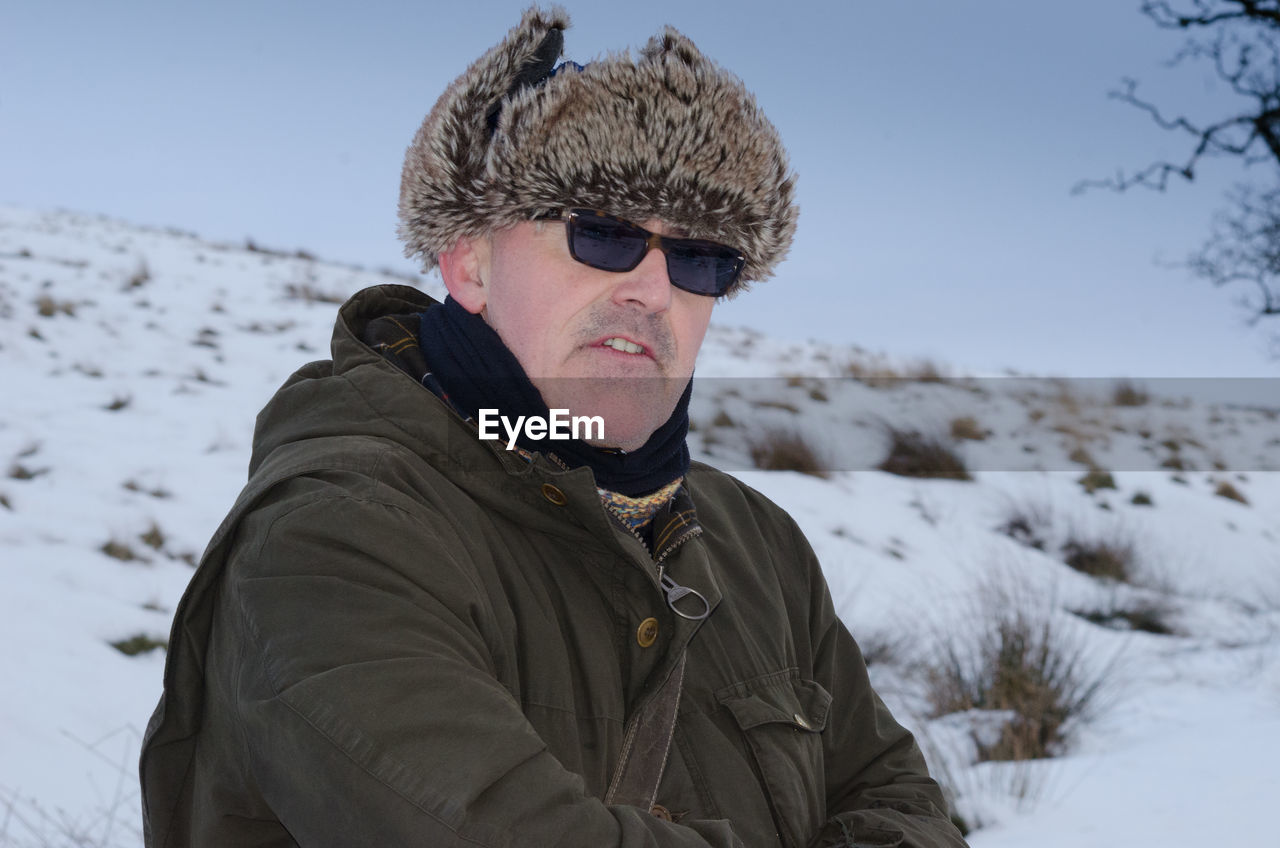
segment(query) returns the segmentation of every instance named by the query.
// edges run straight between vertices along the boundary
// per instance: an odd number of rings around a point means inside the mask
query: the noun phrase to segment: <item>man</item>
[[[389,286],[360,292],[340,310],[330,362],[310,363],[291,378],[259,416],[249,484],[211,544],[175,618],[163,696],[146,734],[141,767],[148,846],[963,846],[915,744],[871,690],[858,648],[837,618],[815,557],[793,521],[757,492],[690,459],[685,443],[692,370],[715,300],[771,273],[794,233],[793,182],[779,138],[740,83],[669,28],[639,55],[557,66],[567,16],[535,9],[442,95],[407,152],[401,198],[402,237],[428,268],[438,264],[451,297],[439,305],[412,288]],[[553,441],[557,411],[604,426]]]

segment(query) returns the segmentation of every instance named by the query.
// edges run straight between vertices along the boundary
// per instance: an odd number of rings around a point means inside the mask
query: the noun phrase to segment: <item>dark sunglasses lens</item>
[[[665,245],[668,263],[668,275],[673,285],[692,293],[711,296],[720,296],[726,293],[735,281],[743,264],[738,254],[726,247],[717,244],[685,241],[673,243],[669,241]]]
[[[569,221],[570,250],[575,259],[598,269],[612,271],[627,271],[637,266],[647,250],[645,234],[623,222],[599,216],[577,215]]]

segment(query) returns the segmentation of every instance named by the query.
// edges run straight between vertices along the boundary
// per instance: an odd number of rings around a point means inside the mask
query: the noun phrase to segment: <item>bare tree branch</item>
[[[1266,21],[1280,27],[1280,4],[1271,0],[1219,0],[1215,3],[1204,0],[1193,0],[1198,13],[1192,15],[1176,13],[1167,2],[1144,2],[1140,10],[1163,28],[1184,29],[1195,27],[1210,27],[1224,22],[1242,20],[1255,20]],[[1225,9],[1213,9],[1217,5],[1225,6]]]
[[[1109,97],[1129,104],[1149,114],[1162,129],[1184,131],[1196,139],[1197,143],[1187,161],[1181,165],[1158,161],[1129,177],[1124,177],[1122,172],[1115,178],[1081,181],[1071,190],[1074,195],[1091,188],[1109,188],[1122,192],[1137,185],[1164,192],[1170,176],[1177,176],[1189,181],[1194,180],[1196,165],[1204,155],[1221,154],[1246,156],[1260,135],[1256,125],[1260,117],[1248,114],[1237,115],[1204,128],[1196,126],[1183,115],[1173,119],[1166,118],[1155,105],[1140,99],[1135,94],[1137,82],[1127,78],[1124,91],[1109,92]],[[1232,129],[1250,128],[1243,141],[1229,140],[1228,135]]]
[[[1215,286],[1244,285],[1251,291],[1240,299],[1250,315],[1250,326],[1267,317],[1280,315],[1280,0],[1144,0],[1139,11],[1160,28],[1189,32],[1188,40],[1168,64],[1172,66],[1187,61],[1207,61],[1233,97],[1242,100],[1224,116],[1209,124],[1181,115],[1172,118],[1154,103],[1137,96],[1138,83],[1130,78],[1107,95],[1145,113],[1161,128],[1189,138],[1192,147],[1184,162],[1156,161],[1129,175],[1121,169],[1114,178],[1081,181],[1071,190],[1075,193],[1098,187],[1124,192],[1135,185],[1164,192],[1173,176],[1192,182],[1203,159],[1236,157],[1245,168],[1270,164],[1271,188],[1256,181],[1227,195],[1231,206],[1218,216],[1206,243],[1186,261],[1186,267]],[[1280,337],[1277,333],[1273,350],[1280,359]]]

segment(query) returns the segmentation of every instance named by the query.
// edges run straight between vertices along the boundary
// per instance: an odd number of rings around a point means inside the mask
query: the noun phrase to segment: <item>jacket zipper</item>
[[[664,562],[674,551],[689,540],[702,534],[702,528],[695,524],[685,530],[669,543],[656,556],[650,555],[657,568],[657,586],[669,608],[676,614],[689,620],[701,620],[710,613],[710,605],[701,593],[677,583],[666,571]],[[682,611],[676,606],[677,602],[691,594],[703,603],[703,610],[697,614],[690,614]],[[645,547],[648,547],[640,533],[625,522],[612,507],[606,504],[606,509],[617,524],[627,531]]]

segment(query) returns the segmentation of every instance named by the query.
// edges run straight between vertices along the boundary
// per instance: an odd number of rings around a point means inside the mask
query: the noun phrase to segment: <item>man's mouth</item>
[[[607,347],[623,353],[632,354],[644,354],[646,349],[642,346],[620,337],[610,337],[601,342],[602,346]]]

